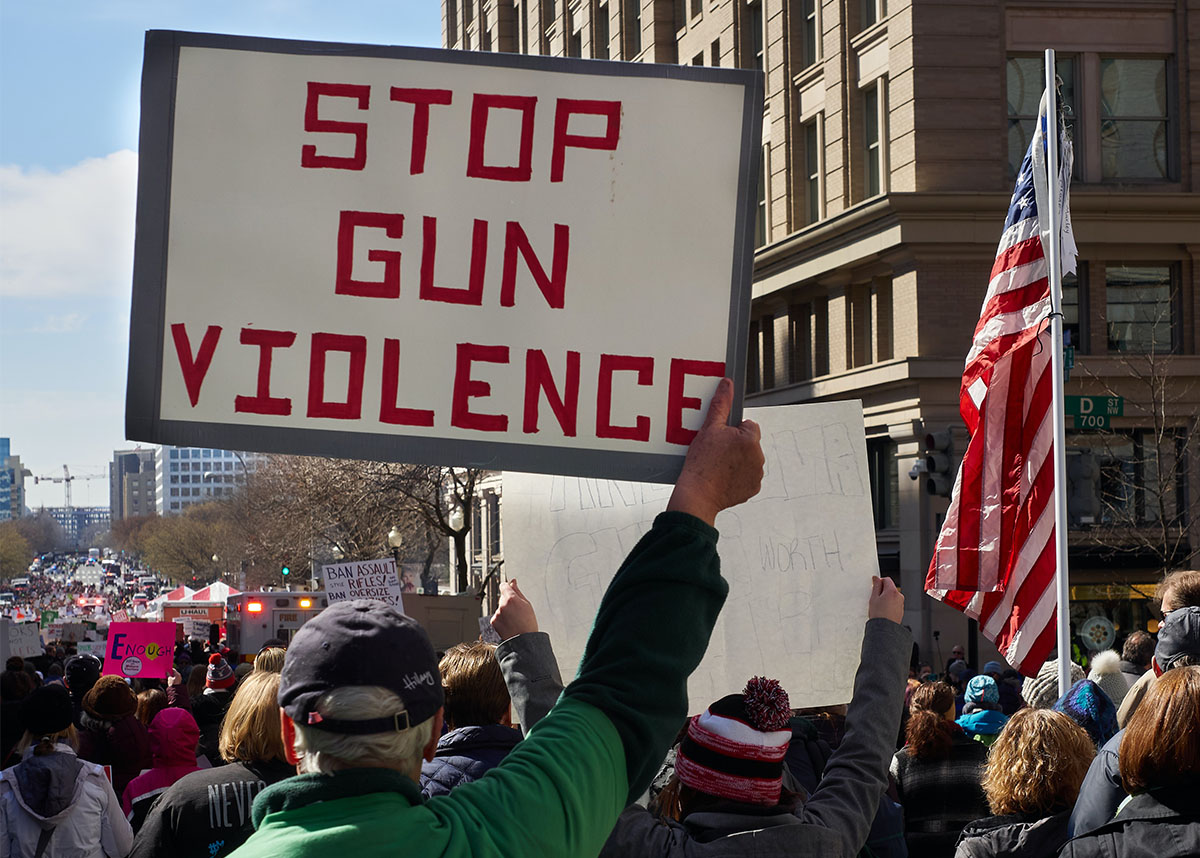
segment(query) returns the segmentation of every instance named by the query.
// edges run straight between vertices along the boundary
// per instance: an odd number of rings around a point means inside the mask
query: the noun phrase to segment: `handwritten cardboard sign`
[[[20,656],[24,658],[37,656],[43,654],[44,650],[42,645],[39,624],[35,622],[27,622],[25,623],[7,623],[8,631],[8,647],[9,655]]]
[[[155,623],[110,623],[102,673],[127,677],[166,678],[172,669],[176,629],[174,622],[159,622]]]
[[[324,565],[322,571],[326,593],[330,602],[358,599],[376,599],[397,607],[403,612],[403,586],[398,577],[394,558]]]
[[[298,42],[154,31],[146,36],[127,423],[128,438],[166,443],[672,480],[721,375],[739,380],[744,378],[756,187],[761,139],[761,77],[742,69],[610,63],[514,55]]]
[[[722,696],[739,691],[753,674],[779,679],[796,708],[849,702],[862,640],[871,576],[878,571],[861,402],[746,409],[748,416],[760,423],[766,466],[762,489],[753,500],[719,514],[721,570],[731,589],[703,661],[688,682],[691,711],[696,712]],[[535,605],[540,628],[549,633],[564,679],[574,675],[603,592],[622,560],[667,504],[670,487],[608,480],[589,480],[504,473],[505,567],[519,570],[520,587]]]

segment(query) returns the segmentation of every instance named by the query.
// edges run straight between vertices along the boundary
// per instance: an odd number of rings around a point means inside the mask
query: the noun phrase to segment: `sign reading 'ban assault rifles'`
[[[743,379],[761,114],[761,82],[757,72],[256,39],[154,31],[146,39],[127,430],[130,439],[179,444],[460,464],[665,481],[673,478],[720,376]]]

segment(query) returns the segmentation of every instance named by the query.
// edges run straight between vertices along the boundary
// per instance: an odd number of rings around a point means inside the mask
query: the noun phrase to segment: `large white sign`
[[[720,376],[743,379],[761,113],[760,77],[744,70],[618,63],[151,32],[146,40],[127,436],[139,440],[671,480]]]
[[[10,656],[32,657],[41,655],[45,652],[41,642],[39,623],[34,622],[30,623],[12,623],[8,625],[8,650]]]
[[[330,602],[358,599],[375,599],[397,607],[403,612],[402,585],[398,577],[394,558],[323,565],[322,570],[325,591]]]
[[[739,691],[753,674],[779,678],[796,708],[849,702],[865,623],[871,576],[878,570],[861,408],[856,402],[747,409],[747,415],[761,424],[767,469],[762,489],[753,500],[718,515],[720,565],[731,590],[703,662],[688,683],[692,711],[699,711],[719,697]],[[541,629],[549,633],[564,677],[574,676],[601,596],[622,560],[667,504],[670,486],[534,475],[505,472],[503,490],[505,569],[534,604]]]

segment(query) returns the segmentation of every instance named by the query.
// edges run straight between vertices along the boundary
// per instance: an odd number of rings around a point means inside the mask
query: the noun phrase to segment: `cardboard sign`
[[[82,622],[77,622],[73,623],[65,623],[60,626],[56,624],[55,629],[59,641],[73,643],[82,641],[87,630],[85,626]]]
[[[397,607],[403,612],[403,586],[399,580],[394,558],[325,565],[321,567],[325,591],[330,602],[358,599],[376,599]]]
[[[152,30],[146,40],[126,432],[131,440],[671,481],[721,375],[737,379],[737,420],[745,361],[762,112],[761,75],[745,70],[286,41]]]
[[[170,622],[152,623],[114,623],[109,626],[103,673],[128,677],[164,678],[169,675],[173,665],[173,657],[176,634],[175,624]]]
[[[35,622],[27,623],[8,623],[8,651],[10,656],[31,657],[41,655],[45,652],[41,640],[39,624]]]
[[[127,612],[124,608],[113,612],[112,617],[113,622],[126,622],[130,619]]]
[[[105,653],[106,641],[82,641],[76,644],[76,649],[79,654],[92,654],[103,660]]]
[[[186,637],[207,640],[209,635],[210,624],[207,619],[199,619],[192,617],[181,617],[173,620],[176,624],[182,628],[183,633]]]
[[[747,416],[760,423],[767,470],[760,493],[747,503],[721,513],[716,522],[722,572],[731,589],[703,661],[688,682],[691,711],[697,712],[721,696],[739,691],[753,674],[777,678],[788,692],[793,708],[837,704],[850,701],[866,616],[871,577],[878,569],[861,406],[858,401],[826,404],[747,409]],[[504,473],[505,567],[518,570],[521,588],[535,606],[540,628],[549,633],[564,678],[574,676],[601,597],[618,566],[667,504],[669,486]]]

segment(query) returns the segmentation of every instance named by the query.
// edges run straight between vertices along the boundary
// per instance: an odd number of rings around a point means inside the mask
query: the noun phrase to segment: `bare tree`
[[[471,527],[472,512],[478,482],[485,472],[481,469],[438,466],[415,466],[405,465],[394,473],[395,487],[406,499],[406,506],[426,524],[429,529],[453,540],[455,547],[455,563],[456,591],[461,592],[468,590],[469,576],[466,541]]]

